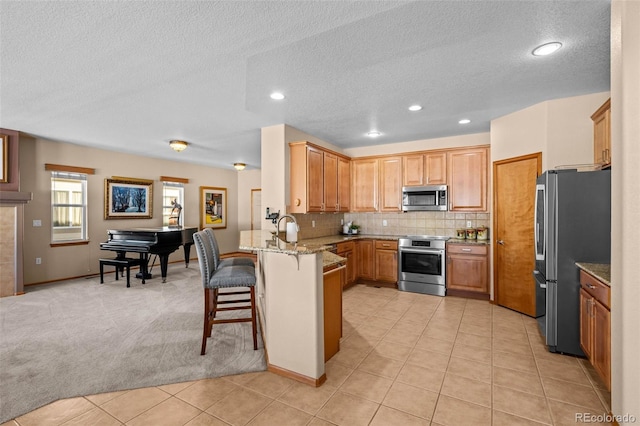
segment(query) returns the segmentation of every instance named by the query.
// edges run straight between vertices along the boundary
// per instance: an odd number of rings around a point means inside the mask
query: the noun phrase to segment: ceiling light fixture
[[[469,119],[462,119],[457,123],[462,124],[468,124],[472,121]]]
[[[370,137],[375,138],[381,136],[381,133],[378,131],[369,131],[366,135]]]
[[[545,56],[553,53],[560,49],[562,47],[562,43],[558,42],[551,42],[539,46],[535,48],[531,53],[535,56]]]
[[[169,144],[172,149],[177,152],[180,152],[186,149],[189,144],[187,142],[180,140],[171,140]]]
[[[273,92],[270,96],[271,99],[276,100],[283,100],[285,97],[282,93],[278,92]]]
[[[246,165],[245,163],[243,163],[237,162],[233,164],[234,168],[238,171],[241,171],[245,169]]]
[[[422,107],[421,105],[413,105],[408,108],[408,110],[414,112],[419,111],[423,108]]]

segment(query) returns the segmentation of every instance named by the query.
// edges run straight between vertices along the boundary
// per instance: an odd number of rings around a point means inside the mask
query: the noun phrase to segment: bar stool
[[[213,231],[211,228],[205,228],[204,231],[207,238],[206,240],[212,247],[214,258],[214,266],[216,269],[220,267],[229,266],[236,266],[240,265],[249,266],[255,267],[255,262],[251,258],[243,257],[234,257],[230,258],[222,259],[220,257],[219,247]]]
[[[204,313],[203,336],[201,350],[201,355],[205,355],[207,338],[211,336],[213,324],[251,322],[254,350],[257,350],[257,318],[255,298],[255,286],[256,282],[255,269],[253,265],[231,265],[216,267],[214,251],[206,231],[199,231],[193,235],[194,243],[198,257],[204,291]],[[250,310],[251,315],[247,317],[235,318],[216,319],[217,312],[232,311],[236,310]],[[218,291],[227,288],[247,288],[246,290],[230,291]],[[237,298],[248,294],[249,298]]]

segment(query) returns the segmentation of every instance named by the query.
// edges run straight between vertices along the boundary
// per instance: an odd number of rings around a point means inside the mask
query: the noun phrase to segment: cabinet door
[[[374,255],[374,244],[373,240],[359,240],[356,245],[358,265],[358,271],[357,276],[364,279],[373,280],[375,276],[374,264],[375,260]]]
[[[338,170],[337,175],[338,197],[338,211],[347,212],[350,210],[350,197],[351,187],[350,176],[351,168],[349,160],[338,156]]]
[[[441,153],[429,154],[425,155],[425,184],[434,185],[447,184],[447,160],[446,153]]]
[[[378,211],[383,212],[396,212],[401,211],[401,198],[402,176],[402,157],[388,157],[380,159],[380,202]]]
[[[600,303],[597,300],[592,305],[594,319],[593,322],[593,351],[591,355],[592,363],[594,367],[598,372],[608,389],[610,389],[611,373],[611,364],[610,353],[611,349],[610,324],[610,311]]]
[[[593,345],[591,332],[592,326],[592,316],[591,312],[593,299],[584,289],[580,289],[580,345],[587,358],[591,360],[592,346]]]
[[[398,270],[397,255],[397,251],[393,250],[384,250],[376,249],[375,253],[376,257],[375,268],[375,281],[397,282]]]
[[[363,160],[353,160],[351,165],[352,181],[351,189],[352,211],[357,212],[374,212],[377,210],[378,190],[378,159],[365,159]]]
[[[425,186],[425,156],[421,154],[417,154],[415,155],[409,155],[403,156],[403,186]]]
[[[324,157],[323,152],[312,147],[307,147],[307,211],[312,212],[319,212],[323,211],[324,194],[323,191],[323,181],[324,173],[323,169],[324,161]]]
[[[353,251],[348,251],[340,255],[347,259],[346,264],[346,272],[345,287],[351,285],[356,281],[356,270],[355,259]]]
[[[325,273],[323,278],[324,310],[324,350],[325,362],[339,351],[339,344],[342,333],[342,290],[344,279],[344,268],[339,268]]]
[[[610,114],[610,98],[591,116],[594,128],[594,162],[600,164],[606,165],[611,164],[611,132],[610,123],[611,119]]]
[[[448,256],[446,281],[447,283],[447,288],[482,293],[488,292],[488,264],[486,256],[474,255],[468,255],[450,254]]]
[[[323,165],[324,187],[323,185],[324,192],[323,211],[330,212],[338,211],[338,157],[334,154],[325,152],[323,157],[324,161]]]
[[[469,149],[449,152],[447,170],[449,176],[448,181],[449,210],[454,211],[486,211],[487,203],[487,149],[483,148],[477,149]]]

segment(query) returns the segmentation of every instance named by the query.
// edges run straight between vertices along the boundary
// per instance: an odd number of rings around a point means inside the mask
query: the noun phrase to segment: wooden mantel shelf
[[[0,204],[25,204],[33,200],[33,194],[30,192],[8,191],[0,191]]]

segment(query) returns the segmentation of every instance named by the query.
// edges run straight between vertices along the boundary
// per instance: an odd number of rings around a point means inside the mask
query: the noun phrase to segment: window
[[[183,221],[184,213],[183,209],[184,203],[184,183],[165,181],[163,183],[163,226],[174,225],[183,225]]]
[[[52,231],[51,241],[55,243],[78,241],[85,241],[88,239],[87,226],[87,174],[53,171],[51,179]]]

